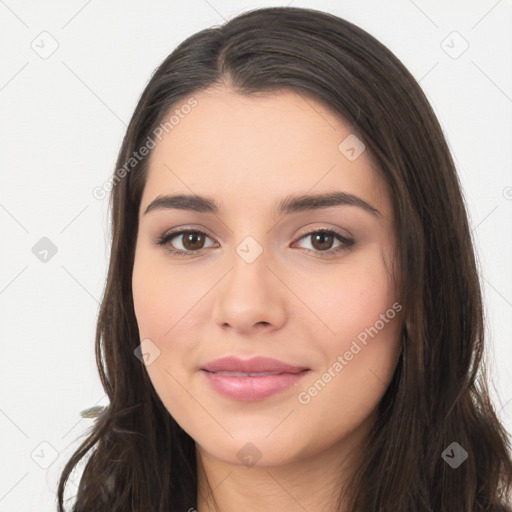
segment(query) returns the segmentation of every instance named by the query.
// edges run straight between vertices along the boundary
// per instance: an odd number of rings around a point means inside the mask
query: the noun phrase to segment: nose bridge
[[[213,314],[215,322],[221,325],[228,324],[239,330],[250,329],[254,324],[262,323],[278,325],[283,321],[285,309],[283,291],[279,285],[279,280],[273,275],[271,254],[264,242],[260,243],[254,235],[247,235],[236,246],[230,262],[231,271],[226,275],[215,297],[215,302]],[[264,235],[257,235],[262,239]]]
[[[269,279],[271,259],[268,248],[264,242],[260,243],[253,235],[247,235],[235,247],[231,263],[232,270],[228,278],[228,286],[232,292],[241,298],[245,295],[254,297],[253,299],[263,298],[266,294],[266,287],[269,286]]]

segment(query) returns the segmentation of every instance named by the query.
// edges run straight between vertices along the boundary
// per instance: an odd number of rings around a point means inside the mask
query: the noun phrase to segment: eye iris
[[[333,236],[332,234],[324,233],[319,233],[312,235],[313,239],[312,244],[316,249],[321,250],[329,249],[332,244],[333,240]],[[315,243],[320,239],[321,240],[319,244]],[[327,239],[327,242],[325,242],[325,239]]]
[[[184,246],[186,250],[194,250],[201,249],[203,244],[204,244],[204,237],[202,234],[198,233],[187,233],[183,235],[183,246]],[[200,241],[199,246],[196,246],[198,240]],[[192,246],[189,245],[189,242],[192,243]]]

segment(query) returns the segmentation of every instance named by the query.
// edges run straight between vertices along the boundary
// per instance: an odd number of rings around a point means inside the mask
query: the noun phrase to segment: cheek
[[[332,403],[343,403],[344,413],[367,414],[377,404],[393,373],[400,347],[401,305],[397,299],[395,287],[382,258],[380,248],[376,245],[374,250],[358,254],[347,265],[333,266],[329,276],[329,281],[320,286],[318,279],[315,286],[309,281],[309,296],[317,305],[319,316],[330,330],[323,329],[323,335],[311,335],[317,350],[322,353],[323,365],[303,389],[306,393],[302,404],[322,393],[322,398],[315,398],[316,406],[330,417],[335,416],[338,427],[337,408],[332,408]],[[320,295],[320,289],[327,291]]]
[[[374,325],[387,312],[397,300],[395,287],[382,258],[380,245],[376,244],[350,256],[337,265],[330,265],[318,272],[309,274],[308,278],[300,277],[295,279],[295,290],[327,329],[323,329],[327,349],[330,353],[329,347],[343,348],[346,343],[350,344],[350,340]],[[393,309],[389,315],[392,319],[398,313]],[[322,326],[317,322],[314,327]]]
[[[184,320],[188,321],[187,313],[207,290],[207,286],[202,279],[198,279],[198,271],[193,273],[184,266],[172,267],[167,260],[152,249],[141,247],[136,253],[132,278],[132,289],[135,314],[141,338],[149,338],[162,339],[170,336],[175,326]]]
[[[357,265],[350,265],[350,271],[337,273],[337,286],[330,285],[330,297],[326,297],[326,302],[329,306],[329,313],[326,317],[336,333],[320,343],[326,360],[324,366],[304,389],[299,401],[331,425],[333,437],[336,432],[348,430],[361,423],[377,406],[393,375],[400,349],[401,305],[398,300],[392,278],[387,271],[379,250],[363,254]]]
[[[181,364],[186,358],[187,352],[184,339],[180,340],[175,334],[179,331],[179,321],[190,307],[189,303],[193,304],[192,298],[187,298],[187,288],[178,276],[180,272],[175,272],[173,276],[169,276],[169,269],[164,268],[148,250],[138,249],[136,253],[132,278],[132,290],[135,314],[141,341],[147,339],[151,341],[154,353],[158,354],[146,368],[148,375],[157,394],[168,411],[184,410],[190,397],[181,383],[185,383],[187,378],[185,365]],[[177,280],[170,278],[176,276]]]
[[[342,437],[364,422],[376,409],[392,379],[400,351],[400,344],[398,336],[400,323],[397,316],[381,329],[363,331],[365,338],[364,343],[357,338],[342,341],[338,346],[338,350],[333,350],[328,359],[329,363],[301,391],[298,399],[304,409],[304,414],[310,418],[321,418],[325,426],[318,425],[313,428],[324,428],[326,440]]]
[[[198,271],[187,270],[185,266],[171,267],[164,257],[145,247],[139,247],[136,252],[132,280],[132,289],[135,315],[141,340],[149,339],[156,348],[152,348],[158,355],[146,368],[155,390],[168,410],[181,410],[190,400],[190,395],[185,391],[187,379],[194,366],[193,354],[197,345],[195,340],[193,322],[201,299],[212,285],[208,285],[208,280],[198,279]]]

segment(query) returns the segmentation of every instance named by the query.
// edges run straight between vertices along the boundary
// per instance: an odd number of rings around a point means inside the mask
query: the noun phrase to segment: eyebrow
[[[316,194],[291,195],[286,197],[274,206],[274,210],[279,215],[284,215],[302,211],[306,211],[338,206],[353,206],[358,207],[371,214],[377,217],[381,217],[381,212],[376,208],[361,198],[352,194],[340,191]],[[159,196],[152,201],[145,210],[144,215],[152,211],[159,209],[176,209],[193,211],[203,213],[211,213],[216,214],[220,211],[220,206],[213,198],[204,196],[180,194],[181,195],[167,195]]]

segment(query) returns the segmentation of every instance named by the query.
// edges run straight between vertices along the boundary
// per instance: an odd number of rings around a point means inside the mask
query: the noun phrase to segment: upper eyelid
[[[309,228],[300,231],[299,236],[298,234],[299,239],[307,235],[321,231],[332,232],[342,237],[347,238],[353,238],[353,236],[348,230],[340,228],[336,228],[324,226]],[[345,231],[346,234],[341,233],[340,231]]]

